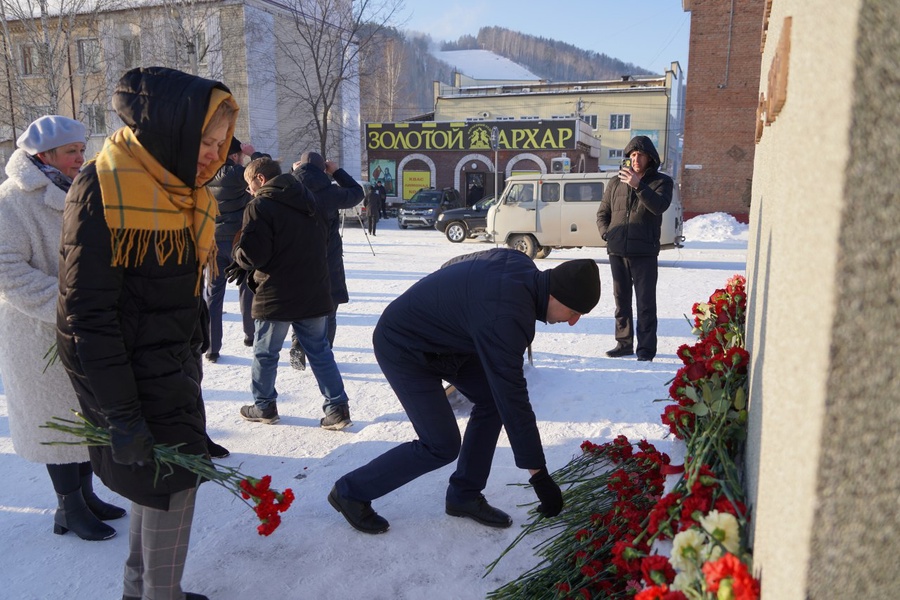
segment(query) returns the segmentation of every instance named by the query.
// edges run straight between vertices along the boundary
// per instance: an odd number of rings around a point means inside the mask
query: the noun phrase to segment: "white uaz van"
[[[487,233],[495,243],[503,243],[526,254],[532,258],[545,258],[553,248],[605,247],[606,243],[601,237],[597,225],[597,212],[607,183],[618,174],[614,171],[609,172],[532,175],[517,175],[509,177],[499,202],[490,208],[487,217]],[[663,215],[660,241],[662,249],[680,246],[682,241],[683,211],[677,185],[674,190],[672,203]]]

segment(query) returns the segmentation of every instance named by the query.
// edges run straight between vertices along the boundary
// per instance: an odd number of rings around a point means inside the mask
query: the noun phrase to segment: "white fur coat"
[[[16,452],[25,459],[41,463],[57,464],[88,461],[86,446],[41,445],[46,441],[75,441],[72,436],[39,427],[54,416],[73,418],[72,409],[78,409],[78,403],[71,383],[59,361],[42,373],[47,361],[43,357],[55,342],[59,247],[65,196],[65,192],[52,183],[32,162],[23,150],[17,149],[6,164],[7,180],[0,185],[0,375],[7,400],[10,430]]]

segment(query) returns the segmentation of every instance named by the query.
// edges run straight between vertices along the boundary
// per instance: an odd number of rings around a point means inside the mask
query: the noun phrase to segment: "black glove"
[[[549,474],[545,466],[540,469],[538,473],[534,474],[529,480],[541,504],[537,507],[537,511],[546,517],[553,517],[559,514],[563,507],[562,491]]]
[[[125,465],[136,465],[141,466],[152,463],[154,439],[143,417],[139,415],[130,418],[120,419],[108,419],[113,460],[117,463]]]
[[[227,277],[227,281],[230,283],[234,283],[238,286],[242,285],[247,279],[249,272],[239,266],[236,262],[233,262],[225,268],[225,273]]]

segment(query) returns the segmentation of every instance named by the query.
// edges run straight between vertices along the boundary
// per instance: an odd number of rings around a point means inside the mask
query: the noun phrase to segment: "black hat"
[[[299,161],[300,165],[308,164],[312,164],[320,169],[324,171],[326,170],[326,163],[324,159],[321,155],[313,151],[309,151],[302,154]]]
[[[228,154],[229,155],[237,153],[242,152],[241,143],[236,137],[232,137],[229,149]]]
[[[550,270],[550,294],[565,306],[581,314],[589,313],[598,303],[601,291],[600,287],[599,270],[595,262],[591,259],[576,259],[564,263]]]

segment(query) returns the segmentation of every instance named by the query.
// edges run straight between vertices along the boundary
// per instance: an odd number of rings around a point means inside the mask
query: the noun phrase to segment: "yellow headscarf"
[[[188,231],[195,246],[198,258],[198,278],[195,293],[199,296],[203,265],[209,265],[211,274],[216,275],[216,246],[214,238],[215,217],[219,214],[216,200],[206,186],[196,188],[181,181],[161,165],[141,144],[131,128],[123,127],[108,137],[96,160],[96,170],[100,185],[105,218],[111,233],[112,245],[112,265],[128,267],[132,256],[136,265],[143,262],[155,237],[154,255],[158,264],[163,265],[174,253],[180,265],[188,256]],[[237,105],[230,94],[214,87],[204,122],[204,128],[221,102],[230,102],[237,111]],[[220,149],[219,158],[198,175],[199,181],[208,181],[226,161],[229,144],[225,142]],[[227,142],[233,136],[237,112],[229,124]]]

